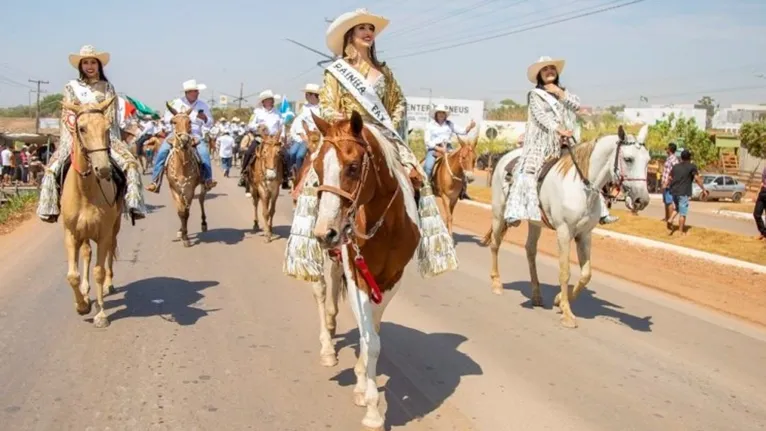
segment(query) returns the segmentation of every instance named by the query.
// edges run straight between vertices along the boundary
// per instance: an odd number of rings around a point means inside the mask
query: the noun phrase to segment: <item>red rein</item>
[[[364,258],[361,254],[358,254],[354,259],[354,264],[356,268],[369,287],[370,289],[370,300],[376,304],[380,304],[383,298],[380,288],[370,271],[368,266]],[[331,258],[336,259],[341,259],[341,253],[339,249],[333,249],[328,252]]]

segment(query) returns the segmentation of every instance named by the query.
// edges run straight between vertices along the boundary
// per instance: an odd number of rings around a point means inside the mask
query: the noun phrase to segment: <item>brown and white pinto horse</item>
[[[368,408],[362,423],[369,430],[383,430],[384,421],[378,409],[379,395],[376,379],[378,358],[381,350],[379,331],[383,312],[397,290],[406,266],[414,256],[420,240],[417,211],[413,188],[395,155],[396,149],[376,130],[365,126],[360,115],[355,111],[349,119],[331,124],[314,116],[314,121],[323,137],[322,145],[312,163],[319,180],[319,204],[314,234],[322,247],[334,260],[331,272],[333,299],[337,298],[343,278],[347,289],[346,293],[356,318],[360,335],[360,355],[354,369],[357,379],[354,391],[354,404]],[[322,302],[319,306],[321,327],[320,334],[322,364],[330,366],[337,363],[336,354],[331,342],[330,328],[334,328],[334,322],[326,322],[327,316]],[[325,296],[325,285],[323,280],[314,285],[317,302]]]
[[[468,144],[458,137],[459,149],[439,158],[434,167],[432,177],[433,191],[435,196],[440,196],[443,204],[448,232],[452,237],[453,213],[463,187],[472,182],[474,178],[474,171],[476,163],[476,154],[475,149],[478,142],[478,135]]]
[[[261,205],[265,231],[266,243],[273,241],[272,227],[273,223],[273,218],[276,208],[276,202],[279,195],[280,186],[285,174],[282,160],[281,129],[275,136],[262,134],[262,141],[256,150],[255,161],[247,170],[251,186],[251,191],[253,202],[253,231],[257,230],[259,226],[258,219],[258,206]]]

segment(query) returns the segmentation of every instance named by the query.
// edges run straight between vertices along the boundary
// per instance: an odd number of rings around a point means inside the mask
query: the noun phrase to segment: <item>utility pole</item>
[[[242,102],[244,101],[243,94],[243,83],[241,83],[240,88],[240,93],[238,99],[237,98],[238,104],[238,106],[241,110],[242,106]]]
[[[28,109],[29,117],[32,118],[32,108],[31,97],[32,93],[36,90],[30,89],[28,92]]]
[[[37,91],[36,89],[37,97],[36,117],[35,128],[35,133],[39,133],[40,119],[40,94],[48,91],[41,91],[41,84],[49,84],[48,81],[37,80],[27,79],[31,83],[37,83]]]
[[[212,92],[211,99],[208,100],[208,103],[211,108],[211,110],[214,106],[216,102],[215,95],[215,91],[213,90]]]
[[[421,90],[428,90],[429,94],[429,106],[432,105],[432,88],[422,87]]]

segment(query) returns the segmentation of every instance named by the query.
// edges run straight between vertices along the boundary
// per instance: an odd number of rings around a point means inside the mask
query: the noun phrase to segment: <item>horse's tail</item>
[[[492,241],[493,231],[493,229],[491,225],[489,229],[487,232],[484,236],[480,243],[480,245],[485,247],[490,245]]]

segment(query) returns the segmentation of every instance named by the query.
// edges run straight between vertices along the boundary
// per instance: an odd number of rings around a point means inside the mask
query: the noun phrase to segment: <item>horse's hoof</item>
[[[561,298],[561,294],[559,292],[555,297],[553,303],[554,306],[559,307],[560,305]]]
[[[531,300],[533,308],[534,307],[543,307],[543,300],[541,296],[539,295],[535,296],[533,296]]]
[[[201,225],[201,232],[207,232],[208,228],[208,225],[205,223]]]
[[[577,324],[575,318],[571,316],[563,315],[562,314],[561,321],[561,325],[566,328],[577,328]]]
[[[492,289],[492,293],[496,295],[503,295],[504,292],[503,291],[502,287],[494,287],[493,285]]]
[[[338,361],[337,356],[333,353],[334,354],[322,355],[320,358],[320,364],[324,367],[333,367],[337,365]]]
[[[103,316],[104,317],[96,316],[93,321],[94,327],[101,329],[107,327],[111,324],[110,323],[107,317]]]
[[[176,237],[178,238],[176,239],[181,239],[183,234],[182,233],[181,231],[178,231]]]
[[[185,240],[183,241],[183,245],[186,249],[187,248],[191,247],[191,242],[189,240]]]
[[[82,316],[90,314],[90,313],[92,309],[92,302],[88,301],[86,304],[85,308],[82,308],[80,305],[76,304],[76,310],[78,314]]]
[[[115,289],[113,284],[110,284],[104,287],[104,295],[110,295],[115,293]]]
[[[363,424],[363,426],[362,430],[365,431],[384,431],[384,426],[382,426],[370,427]]]
[[[354,398],[353,400],[355,405],[359,407],[366,407],[366,403],[365,394],[364,392],[354,392]]]

